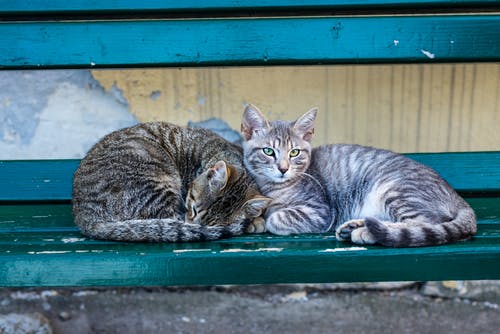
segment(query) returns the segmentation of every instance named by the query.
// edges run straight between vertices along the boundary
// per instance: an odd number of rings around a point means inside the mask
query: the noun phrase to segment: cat
[[[279,121],[268,121],[255,106],[249,105],[244,110],[241,129],[244,139],[244,163],[247,169],[254,177],[263,195],[273,198],[265,214],[265,222],[254,222],[265,225],[253,229],[283,235],[294,233],[334,232],[338,240],[363,245],[375,244],[392,247],[412,247],[444,244],[467,239],[473,236],[477,229],[474,211],[434,170],[404,156],[387,150],[351,144],[339,144],[325,145],[310,149],[317,109],[312,109],[293,122]],[[330,208],[329,215],[325,215],[325,205]]]
[[[254,220],[264,220],[260,216],[271,200],[261,195],[251,175],[247,173],[242,164],[242,148],[223,139],[211,131],[199,128],[187,128],[164,122],[151,122],[137,125],[110,133],[93,146],[82,160],[73,177],[73,218],[83,234],[92,238],[120,241],[143,242],[175,242],[212,240],[242,234]]]

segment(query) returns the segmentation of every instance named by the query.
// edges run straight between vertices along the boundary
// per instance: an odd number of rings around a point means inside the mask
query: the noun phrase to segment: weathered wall
[[[108,132],[140,121],[165,120],[184,125],[189,121],[200,121],[213,117],[222,118],[234,128],[239,129],[241,114],[245,103],[254,103],[271,118],[294,119],[313,106],[321,108],[317,123],[315,144],[334,142],[352,142],[393,149],[399,152],[485,150],[500,150],[500,64],[448,64],[442,65],[324,66],[294,67],[194,68],[173,69],[42,71],[0,71],[0,159],[47,158],[80,158],[92,144]]]
[[[447,64],[442,65],[331,66],[222,68],[103,71],[92,71],[95,77],[107,90],[114,85],[122,90],[132,112],[140,121],[163,120],[184,124],[189,120],[201,120],[211,117],[221,117],[238,130],[243,104],[254,103],[271,118],[294,119],[313,106],[321,108],[316,130],[316,144],[334,142],[351,142],[393,149],[400,152],[486,150],[500,149],[500,64]]]
[[[128,106],[118,91],[113,89],[106,92],[92,76],[90,72],[85,70],[67,71],[0,71],[0,159],[65,158],[79,158],[101,137],[115,129],[131,125],[137,122],[135,118],[129,111]]]

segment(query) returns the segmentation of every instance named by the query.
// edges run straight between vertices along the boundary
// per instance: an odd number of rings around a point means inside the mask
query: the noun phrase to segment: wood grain
[[[491,42],[500,40],[500,15],[474,15],[432,16],[327,17],[308,17],[228,19],[82,21],[3,22],[0,26],[0,68],[102,68],[111,67],[237,65],[259,65],[365,63],[421,63],[483,61],[500,61],[500,44]]]
[[[345,142],[381,147],[401,152],[490,151],[500,150],[500,64],[475,63],[471,64],[337,66],[252,67],[248,68],[150,69],[92,71],[94,77],[108,90],[114,85],[121,90],[129,105],[131,111],[141,121],[165,120],[183,125],[190,121],[198,121],[213,117],[219,117],[226,121],[235,129],[239,129],[244,103],[254,103],[271,119],[295,119],[315,105],[320,110],[315,131],[314,144]]]
[[[39,161],[33,160],[31,161],[0,161],[0,201],[53,201],[57,200],[67,201],[71,200],[72,182],[73,174],[79,164],[78,160],[51,160]],[[471,152],[463,153],[415,154],[409,156],[433,168],[458,191],[469,193],[479,192],[500,193],[500,152]]]
[[[83,237],[71,223],[71,206],[67,204],[47,204],[43,210],[37,205],[0,206],[0,285],[4,287],[37,286],[148,286],[183,285],[294,283],[349,282],[409,280],[500,279],[500,233],[499,198],[482,199],[472,199],[471,204],[478,213],[479,223],[478,235],[472,240],[446,246],[397,249],[370,246],[360,247],[336,241],[333,235],[322,234],[288,236],[253,235],[202,243],[124,243],[93,240]]]

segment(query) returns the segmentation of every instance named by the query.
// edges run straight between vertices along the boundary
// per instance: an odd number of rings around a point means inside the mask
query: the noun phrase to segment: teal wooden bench
[[[0,0],[0,69],[102,68],[168,66],[217,66],[382,63],[420,63],[500,61],[500,17],[497,1],[363,0],[345,1],[256,0],[170,1],[150,0],[134,1],[33,0],[28,2]],[[79,161],[72,160],[0,161],[0,287],[73,286],[140,286],[338,282],[470,279],[500,279],[500,151],[429,154],[413,154],[409,156],[434,168],[462,194],[477,212],[479,226],[477,236],[472,240],[444,246],[412,249],[393,249],[373,246],[361,247],[337,242],[333,235],[301,235],[286,237],[267,235],[250,235],[204,243],[148,244],[98,241],[84,238],[73,223],[71,209],[71,179]]]

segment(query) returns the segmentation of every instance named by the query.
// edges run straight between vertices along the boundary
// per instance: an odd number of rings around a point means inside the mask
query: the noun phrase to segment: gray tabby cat
[[[93,238],[126,241],[168,242],[210,240],[241,234],[253,220],[262,220],[261,215],[270,200],[260,195],[254,181],[242,166],[242,149],[205,129],[186,128],[163,122],[142,124],[116,131],[106,136],[92,147],[75,172],[73,183],[73,210],[75,221],[85,235]]]
[[[276,121],[269,122],[256,107],[249,105],[244,112],[242,122],[242,133],[244,137],[244,162],[249,172],[253,174],[263,194],[274,198],[266,213],[265,224],[251,227],[253,231],[268,231],[277,234],[305,233],[335,231],[337,238],[342,241],[350,241],[357,244],[376,244],[395,247],[411,247],[444,244],[469,238],[476,233],[476,218],[472,209],[435,171],[404,156],[385,150],[355,145],[342,144],[321,146],[311,150],[310,140],[314,131],[314,121],[318,110],[312,109],[294,122]]]

